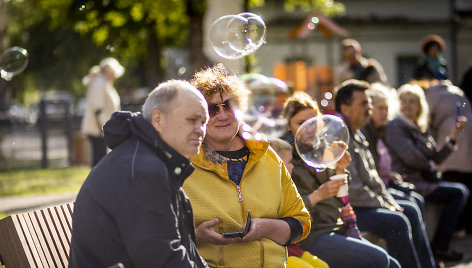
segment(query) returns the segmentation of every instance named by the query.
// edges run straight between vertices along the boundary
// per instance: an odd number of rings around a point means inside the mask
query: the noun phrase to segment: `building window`
[[[414,70],[416,65],[419,60],[419,56],[398,56],[397,59],[397,83],[399,83],[395,86],[398,87],[404,84],[409,82],[412,78]]]

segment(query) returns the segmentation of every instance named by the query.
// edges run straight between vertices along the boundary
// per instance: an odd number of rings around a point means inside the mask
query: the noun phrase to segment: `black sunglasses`
[[[230,98],[219,104],[213,103],[209,103],[208,105],[208,109],[210,117],[214,117],[215,116],[219,113],[220,109],[221,106],[225,112],[228,111],[232,111],[232,99]]]

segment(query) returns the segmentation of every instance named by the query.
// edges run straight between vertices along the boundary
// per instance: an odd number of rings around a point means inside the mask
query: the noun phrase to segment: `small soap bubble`
[[[19,47],[15,46],[7,49],[0,56],[0,74],[2,78],[8,81],[12,79],[12,77],[22,72],[26,67],[28,63],[28,53],[26,49]]]

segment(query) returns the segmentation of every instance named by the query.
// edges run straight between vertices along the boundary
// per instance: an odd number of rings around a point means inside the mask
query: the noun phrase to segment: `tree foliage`
[[[81,79],[92,65],[98,63],[103,57],[110,56],[116,57],[127,69],[124,77],[117,81],[117,87],[130,89],[145,86],[151,87],[162,80],[166,62],[162,59],[162,48],[167,47],[189,49],[190,72],[202,67],[205,62],[202,49],[203,41],[203,20],[207,4],[207,0],[40,0],[8,0],[8,32],[12,45],[24,46],[30,52],[30,63],[26,71],[21,75],[21,79],[13,79],[10,87],[15,88],[16,96],[21,98],[28,89],[48,90],[52,89],[69,91],[78,96],[85,94],[85,90],[81,84]],[[342,5],[331,0],[241,0],[241,4],[248,8],[258,7],[262,8],[269,1],[279,1],[288,10],[318,11],[328,15],[344,11]]]

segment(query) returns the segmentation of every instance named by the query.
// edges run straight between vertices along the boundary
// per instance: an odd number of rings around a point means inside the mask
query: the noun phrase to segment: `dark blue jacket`
[[[185,179],[194,171],[188,160],[174,150],[162,140],[151,124],[138,113],[116,112],[104,127],[105,139],[112,151],[99,162],[86,179],[77,197],[73,215],[73,225],[69,267],[106,267],[119,263],[124,264],[125,268],[138,267],[207,267],[197,251],[192,210],[189,201],[181,187]]]

